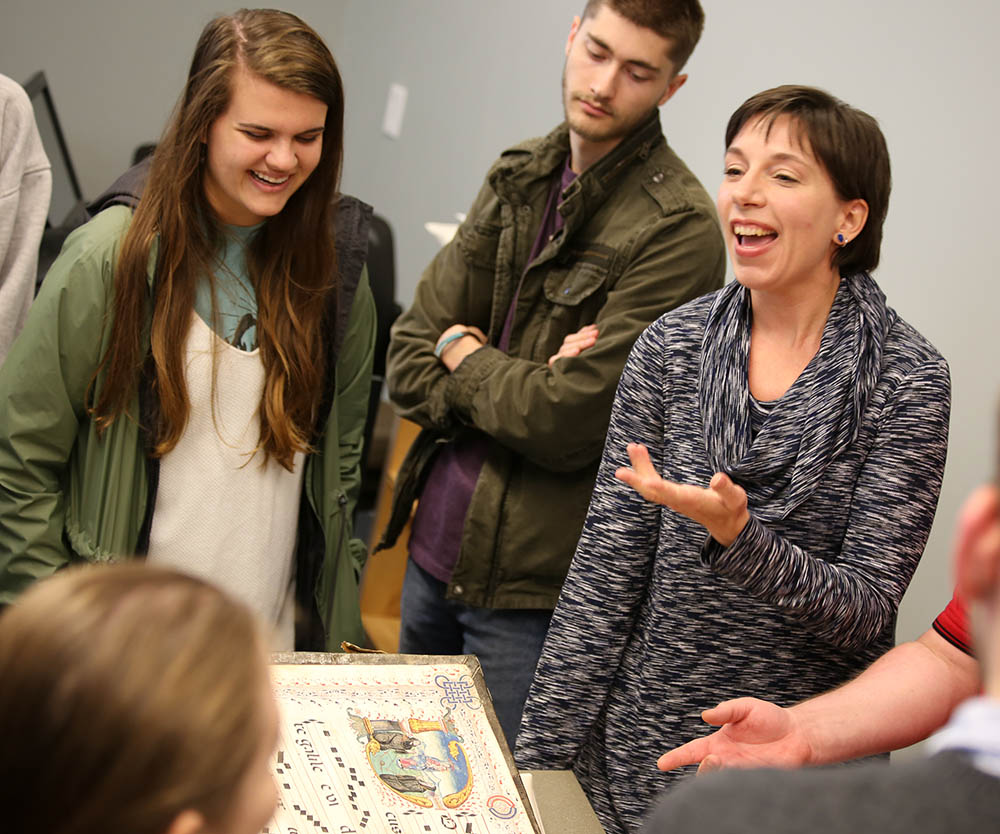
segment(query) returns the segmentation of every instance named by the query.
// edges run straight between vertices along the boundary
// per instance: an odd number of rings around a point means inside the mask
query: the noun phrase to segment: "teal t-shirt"
[[[246,250],[254,234],[263,226],[263,222],[249,227],[226,225],[222,227],[224,242],[218,256],[214,277],[215,291],[215,314],[213,318],[212,283],[206,276],[197,286],[195,301],[195,311],[215,332],[218,336],[229,344],[248,352],[257,348],[257,303],[255,291],[250,280],[246,263]]]

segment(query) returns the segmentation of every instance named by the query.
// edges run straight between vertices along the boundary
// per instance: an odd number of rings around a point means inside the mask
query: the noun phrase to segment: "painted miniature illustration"
[[[349,722],[364,750],[373,772],[385,787],[401,798],[420,807],[454,809],[462,805],[472,793],[473,781],[463,742],[449,714],[430,721],[411,717],[398,720],[371,719],[348,712]]]

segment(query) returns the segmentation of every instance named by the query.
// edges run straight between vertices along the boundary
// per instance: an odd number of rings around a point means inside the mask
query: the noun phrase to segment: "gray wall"
[[[732,0],[706,0],[707,33],[689,65],[690,81],[664,109],[663,120],[671,142],[714,194],[720,177],[723,127],[729,114],[746,96],[777,83],[794,82],[820,85],[880,118],[893,156],[895,187],[878,279],[898,311],[933,341],[951,362],[954,388],[950,454],[939,514],[925,558],[902,607],[898,634],[903,640],[920,634],[951,595],[948,553],[957,507],[973,485],[992,475],[994,455],[992,437],[1000,371],[996,356],[996,312],[1000,304],[995,268],[987,260],[996,215],[991,177],[998,120],[990,38],[1000,27],[1000,5],[961,0],[944,7],[929,0],[843,0],[835,4],[804,3],[799,0],[759,0],[750,7]],[[340,63],[349,95],[344,188],[374,204],[391,222],[397,235],[400,299],[408,304],[420,272],[437,247],[422,228],[424,220],[449,220],[469,205],[489,162],[509,143],[546,131],[560,119],[559,80],[565,36],[581,0],[474,2],[470,0],[313,0],[288,4],[326,36]],[[0,71],[22,81],[38,68],[47,70],[85,191],[92,197],[125,165],[135,144],[155,138],[180,88],[196,35],[215,8],[195,0],[73,3],[48,0],[6,0],[0,37]],[[388,86],[394,81],[409,87],[409,101],[399,140],[384,137],[380,129]]]
[[[438,246],[422,226],[427,220],[454,221],[454,213],[467,211],[490,164],[504,148],[527,137],[547,132],[561,119],[560,78],[565,38],[578,0],[475,2],[464,0],[346,0],[344,14],[344,37],[339,56],[349,96],[344,189],[365,198],[390,220],[396,234],[401,302],[408,303],[423,267],[433,256]],[[382,135],[381,128],[388,88],[393,81],[409,88],[406,114],[398,141]],[[531,20],[530,28],[517,22]]]
[[[22,83],[39,69],[44,70],[52,90],[61,123],[86,198],[98,195],[129,163],[135,146],[157,140],[181,91],[197,38],[204,25],[218,13],[238,9],[206,0],[89,0],[79,3],[68,0],[4,0],[0,20],[0,72]],[[344,3],[339,0],[303,0],[282,5],[310,22],[336,51]]]

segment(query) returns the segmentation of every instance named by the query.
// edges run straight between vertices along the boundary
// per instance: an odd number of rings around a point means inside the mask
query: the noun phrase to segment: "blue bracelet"
[[[472,336],[476,339],[475,334],[467,330],[452,334],[438,343],[433,351],[436,358],[440,359],[445,349],[452,343],[466,336]],[[477,342],[479,341],[477,337]]]

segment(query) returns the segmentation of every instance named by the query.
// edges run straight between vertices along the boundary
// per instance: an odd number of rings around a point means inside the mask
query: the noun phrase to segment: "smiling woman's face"
[[[207,162],[204,186],[209,203],[221,222],[241,226],[251,226],[279,213],[288,200],[310,175],[320,160],[327,106],[316,98],[282,88],[244,70],[236,70],[229,107],[211,124],[207,139]]]
[[[840,199],[828,174],[813,154],[806,137],[788,116],[780,116],[769,127],[760,119],[750,120],[737,135],[726,152],[724,177],[718,193],[718,210],[736,279],[752,290],[798,293],[814,285],[817,290],[825,289],[840,276],[831,265],[831,258],[837,244],[837,234],[845,225],[849,204]]]

